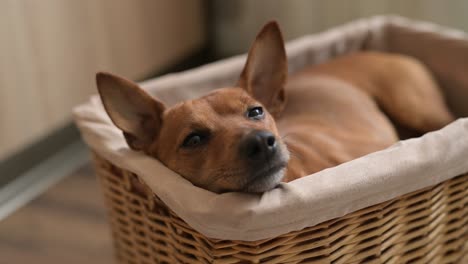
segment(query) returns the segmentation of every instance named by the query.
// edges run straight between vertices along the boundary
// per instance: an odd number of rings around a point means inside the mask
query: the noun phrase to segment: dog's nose
[[[241,155],[251,160],[257,160],[261,159],[270,158],[276,153],[277,148],[277,144],[275,136],[271,132],[259,130],[255,130],[244,136],[240,145],[240,149]]]

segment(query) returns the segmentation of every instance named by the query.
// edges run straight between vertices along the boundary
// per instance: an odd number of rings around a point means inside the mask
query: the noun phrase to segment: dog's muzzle
[[[265,162],[269,161],[274,157],[278,150],[278,146],[275,135],[268,131],[260,130],[254,130],[244,136],[241,140],[240,147],[240,156],[245,159],[250,163]]]

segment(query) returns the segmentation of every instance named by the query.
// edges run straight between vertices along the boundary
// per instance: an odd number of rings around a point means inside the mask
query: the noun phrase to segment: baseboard
[[[36,166],[64,147],[80,139],[79,133],[76,127],[73,123],[69,122],[69,123],[51,132],[44,137],[29,145],[23,149],[9,156],[0,162],[0,188],[11,182],[16,178],[32,168]]]
[[[22,154],[30,158],[28,162],[41,161],[35,164],[32,163],[26,164],[32,166],[28,169],[22,168],[20,175],[10,174],[10,177],[16,176],[0,186],[0,220],[6,217],[17,209],[36,197],[53,185],[76,170],[80,167],[89,162],[89,158],[88,151],[84,143],[77,137],[73,137],[71,142],[56,149],[54,147],[54,152],[46,153],[45,158],[33,156],[39,152],[35,152],[36,145],[33,150],[26,149]],[[49,138],[37,144],[42,146],[46,142],[51,142],[56,145],[57,141],[52,140],[55,138]],[[64,134],[68,133],[68,130],[58,132],[59,138]],[[19,171],[13,167],[14,173]],[[52,148],[45,148],[49,151],[52,151]],[[14,163],[18,162],[15,157]],[[11,164],[6,165],[11,166]]]

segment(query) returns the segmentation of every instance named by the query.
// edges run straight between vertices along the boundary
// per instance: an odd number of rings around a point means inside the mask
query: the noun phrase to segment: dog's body
[[[293,155],[291,158],[286,179],[291,180],[356,158],[389,146],[398,140],[397,131],[383,111],[407,131],[423,133],[441,128],[454,119],[445,105],[438,87],[432,77],[423,65],[414,59],[406,56],[375,52],[361,52],[343,56],[320,65],[309,67],[298,73],[291,76],[285,89],[289,101],[277,123],[278,128]]]
[[[425,67],[414,59],[408,57],[374,52],[364,52],[347,55],[323,64],[309,67],[289,77],[286,83],[287,63],[281,34],[276,23],[269,23],[262,29],[252,47],[238,84],[234,87],[218,89],[203,97],[183,102],[168,109],[160,102],[152,98],[130,81],[108,74],[98,74],[97,83],[105,107],[112,120],[123,132],[130,147],[155,157],[196,185],[215,192],[236,191],[259,192],[271,189],[281,181],[289,181],[388,147],[398,140],[397,132],[390,119],[407,129],[421,133],[441,128],[453,119],[435,82]],[[382,111],[388,114],[390,120]]]

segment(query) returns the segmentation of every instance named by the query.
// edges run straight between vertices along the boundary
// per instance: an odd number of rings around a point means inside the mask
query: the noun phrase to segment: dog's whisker
[[[284,139],[288,137],[294,135],[296,135],[301,134],[295,131],[292,132],[287,133],[284,135],[280,137],[283,139]]]
[[[296,152],[291,149],[288,145],[287,142],[284,142],[287,148],[290,155],[301,160],[304,160],[302,156]],[[290,135],[289,133],[288,135]]]
[[[208,185],[214,184],[215,183],[219,181],[227,178],[233,176],[241,175],[242,174],[246,172],[243,170],[237,169],[239,170],[234,171],[230,171],[228,170],[221,174],[220,173],[220,177],[216,177],[209,182]]]
[[[298,159],[303,160],[302,156],[301,156],[296,153],[290,151],[290,155]]]

